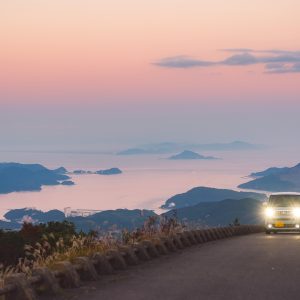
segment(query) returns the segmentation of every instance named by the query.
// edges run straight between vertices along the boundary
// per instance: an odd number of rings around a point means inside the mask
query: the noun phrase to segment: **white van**
[[[271,232],[276,233],[279,231],[296,231],[300,232],[300,193],[277,193],[275,194],[271,194],[267,203],[265,207],[265,229],[266,234],[270,234]]]

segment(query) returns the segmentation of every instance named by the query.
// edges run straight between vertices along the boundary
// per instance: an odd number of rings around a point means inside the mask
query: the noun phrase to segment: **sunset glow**
[[[281,95],[287,100],[294,100],[299,94],[299,73],[265,74],[264,68],[260,65],[202,67],[193,69],[165,69],[152,64],[162,58],[185,55],[203,60],[221,60],[231,55],[219,49],[236,48],[247,48],[259,50],[279,49],[293,51],[299,50],[300,26],[298,15],[300,4],[297,0],[279,1],[250,1],[230,0],[225,2],[217,0],[209,1],[140,1],[134,0],[101,2],[92,0],[85,1],[79,0],[43,1],[33,0],[25,1],[3,1],[0,5],[1,28],[0,33],[2,44],[0,55],[0,83],[1,103],[30,101],[47,102],[50,94],[52,102],[72,101],[72,97],[79,93],[87,95],[94,101],[125,101],[129,99],[139,101],[156,101],[162,98],[168,100],[184,98],[196,101],[203,101],[208,98],[234,98],[238,100],[242,94],[276,96]]]

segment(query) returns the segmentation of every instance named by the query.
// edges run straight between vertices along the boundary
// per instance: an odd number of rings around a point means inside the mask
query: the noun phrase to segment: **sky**
[[[300,37],[299,0],[184,0],[112,0],[108,1],[88,0],[12,0],[0,2],[0,149],[99,149],[109,145],[132,145],[148,142],[173,141],[214,142],[240,139],[260,143],[293,145],[299,143],[296,138],[300,124],[298,117],[300,110]]]

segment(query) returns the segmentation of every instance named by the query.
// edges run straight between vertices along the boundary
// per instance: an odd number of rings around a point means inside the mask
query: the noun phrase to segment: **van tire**
[[[271,232],[270,230],[266,230],[265,233],[269,235]]]

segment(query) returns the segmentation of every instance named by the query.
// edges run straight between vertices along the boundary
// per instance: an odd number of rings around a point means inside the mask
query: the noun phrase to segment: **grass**
[[[88,235],[82,234],[73,235],[66,238],[62,237],[58,237],[52,233],[44,234],[39,241],[32,245],[25,245],[25,256],[19,259],[17,265],[4,267],[4,265],[0,265],[0,287],[3,287],[5,278],[14,273],[23,273],[30,276],[35,268],[42,267],[47,267],[51,269],[56,262],[68,260],[71,261],[78,257],[85,256],[91,256],[96,252],[104,253],[109,250],[116,249],[125,245],[132,245],[137,242],[154,239],[158,237],[167,236],[183,230],[185,227],[174,218],[168,218],[149,217],[142,228],[131,231],[123,230],[119,238],[113,236],[109,234],[103,234],[92,232]]]

